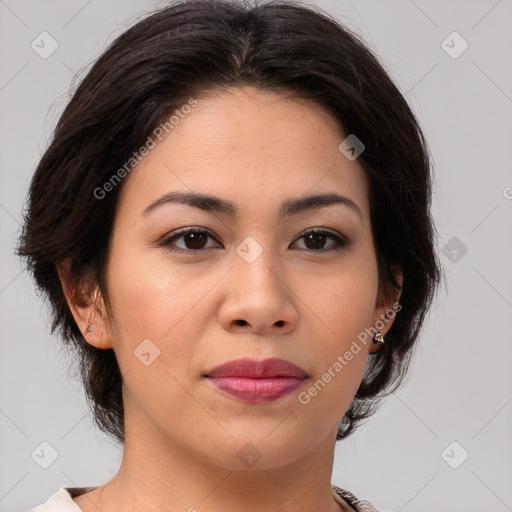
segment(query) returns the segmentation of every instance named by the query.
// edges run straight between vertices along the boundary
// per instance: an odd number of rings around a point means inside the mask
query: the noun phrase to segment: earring
[[[383,345],[384,345],[384,339],[382,333],[379,331],[378,330],[374,336],[373,341],[374,344],[378,343],[379,347]]]
[[[93,332],[93,330],[91,326],[89,324],[85,332],[89,333],[92,332]]]

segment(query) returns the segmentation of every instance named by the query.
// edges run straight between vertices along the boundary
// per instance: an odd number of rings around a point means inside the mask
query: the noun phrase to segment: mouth
[[[281,359],[273,358],[260,361],[246,358],[228,362],[218,366],[203,376],[218,390],[242,401],[255,404],[262,404],[275,401],[291,393],[301,386],[307,375],[303,369],[288,361]]]

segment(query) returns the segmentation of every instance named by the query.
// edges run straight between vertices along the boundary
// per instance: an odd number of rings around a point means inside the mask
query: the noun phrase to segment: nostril
[[[237,320],[236,323],[238,325],[245,325],[247,322],[243,320]]]

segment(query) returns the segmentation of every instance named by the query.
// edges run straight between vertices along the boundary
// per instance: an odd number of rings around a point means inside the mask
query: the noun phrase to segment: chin
[[[303,435],[297,438],[284,428],[278,435],[277,431],[270,434],[268,429],[259,437],[250,424],[244,435],[237,435],[232,433],[232,438],[220,440],[218,442],[212,441],[215,447],[209,450],[203,444],[203,450],[208,452],[209,463],[231,470],[267,470],[282,467],[297,461],[312,449],[303,440]]]

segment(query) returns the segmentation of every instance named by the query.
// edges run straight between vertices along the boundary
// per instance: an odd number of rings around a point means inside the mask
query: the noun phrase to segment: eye
[[[179,230],[170,236],[164,238],[160,243],[161,246],[168,248],[171,252],[186,253],[195,253],[200,252],[206,248],[206,242],[208,238],[215,239],[209,232],[203,229],[195,228],[184,228]],[[179,247],[176,249],[171,248],[175,243],[175,242],[183,238],[183,243],[186,247]]]
[[[191,227],[181,229],[164,238],[159,244],[172,252],[193,254],[198,253],[213,247],[206,244],[209,238],[216,240],[210,232],[203,229]],[[301,235],[297,240],[304,239],[305,249],[315,252],[326,252],[334,250],[338,250],[338,248],[348,246],[348,241],[341,236],[333,232],[322,229],[311,229]],[[334,240],[334,244],[325,248],[326,239]],[[177,241],[181,241],[182,246],[177,246]]]
[[[327,252],[333,250],[338,250],[338,248],[348,246],[348,241],[336,233],[322,229],[311,229],[300,236],[297,240],[304,239],[306,248],[315,252]],[[329,246],[326,250],[324,247],[325,243],[328,238],[330,238],[335,241],[334,245]]]

